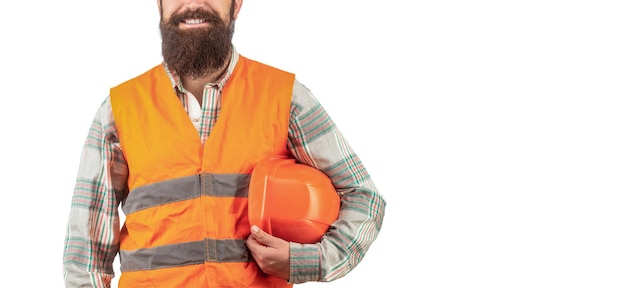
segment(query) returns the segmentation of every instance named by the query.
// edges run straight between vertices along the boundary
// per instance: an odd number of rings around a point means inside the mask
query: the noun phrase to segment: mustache
[[[172,15],[168,21],[168,25],[176,26],[180,23],[185,21],[187,19],[201,19],[209,23],[213,25],[211,26],[221,25],[225,24],[223,19],[217,15],[206,10],[200,9],[195,10],[187,10],[183,12]]]

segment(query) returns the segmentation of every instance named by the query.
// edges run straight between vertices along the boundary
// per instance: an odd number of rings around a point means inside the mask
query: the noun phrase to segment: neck
[[[216,83],[225,73],[227,69],[228,65],[230,61],[225,61],[225,63],[220,67],[211,71],[207,71],[204,75],[199,77],[185,76],[181,76],[181,79],[183,87],[194,95],[200,104],[202,106],[202,98],[205,85],[209,83]]]

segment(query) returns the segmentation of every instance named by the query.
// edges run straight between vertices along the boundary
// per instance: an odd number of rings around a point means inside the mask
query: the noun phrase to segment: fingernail
[[[254,224],[251,228],[252,233],[255,233],[259,231],[259,228],[255,225]]]

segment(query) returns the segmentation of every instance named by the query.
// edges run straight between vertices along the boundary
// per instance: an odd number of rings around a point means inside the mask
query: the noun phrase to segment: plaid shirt
[[[307,88],[296,80],[293,89],[288,139],[288,149],[298,162],[305,163],[322,170],[328,175],[342,197],[340,220],[334,224],[336,228],[321,243],[311,244],[290,243],[290,282],[297,283],[312,281],[331,281],[342,277],[352,270],[360,261],[380,231],[384,215],[385,201],[378,192],[367,171],[324,109]],[[96,113],[84,144],[72,202],[64,249],[64,274],[67,287],[109,287],[114,276],[113,263],[119,248],[120,222],[119,204],[128,192],[127,180],[128,168],[121,149],[108,96]],[[202,106],[183,88],[180,78],[164,64],[172,83],[203,141],[208,137],[220,111],[220,100],[222,89],[228,80],[238,60],[239,55],[234,47],[229,67],[219,82],[205,85]]]

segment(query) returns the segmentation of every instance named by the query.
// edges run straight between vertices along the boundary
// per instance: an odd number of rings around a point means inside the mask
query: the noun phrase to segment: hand
[[[246,239],[246,244],[257,264],[264,273],[288,280],[290,276],[290,263],[289,254],[290,246],[289,242],[271,235],[260,229],[255,224],[251,228],[251,235]]]

